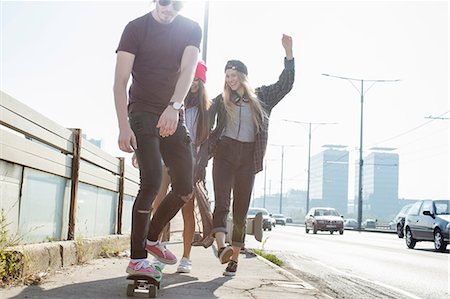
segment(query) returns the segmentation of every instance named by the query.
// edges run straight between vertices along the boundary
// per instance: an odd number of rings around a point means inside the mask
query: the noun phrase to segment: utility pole
[[[424,117],[428,119],[439,120],[450,120],[450,118],[448,117],[436,117],[429,115],[431,116]]]
[[[207,57],[207,51],[208,33],[209,13],[209,1],[206,1],[205,4],[204,8],[203,31],[203,37],[202,54],[202,58],[205,63],[206,63]]]
[[[327,74],[321,74],[324,76],[340,79],[347,80],[357,90],[360,95],[360,129],[359,160],[358,183],[358,215],[357,219],[358,223],[358,229],[360,232],[362,223],[363,201],[362,197],[363,193],[362,181],[363,169],[363,115],[364,94],[368,92],[376,83],[381,82],[396,82],[400,81],[399,79],[391,80],[376,80],[358,79],[338,76]],[[372,83],[367,90],[364,90],[364,82],[370,82]],[[355,81],[360,82],[361,86],[360,89],[353,83]]]
[[[282,212],[282,208],[283,192],[283,186],[284,168],[284,150],[285,146],[290,147],[296,147],[300,145],[286,145],[272,144],[268,144],[271,146],[281,146],[281,166],[280,185],[280,192],[279,199],[280,197],[279,204],[279,211],[280,215]],[[271,181],[269,179],[269,194],[270,192],[270,183]]]
[[[280,191],[279,211],[280,214],[282,214],[282,210],[283,186],[283,177],[284,159],[284,145],[282,145],[281,160],[281,168]]]
[[[267,207],[266,206],[266,187],[267,171],[267,161],[265,158],[264,165],[264,185],[263,202],[263,208]]]
[[[331,123],[323,122],[306,122],[290,120],[284,119],[283,121],[294,123],[303,124],[307,124],[308,126],[308,159],[307,180],[307,188],[306,209],[305,214],[309,211],[310,201],[310,170],[311,150],[311,137],[312,133],[311,128],[312,130],[312,125],[331,125],[338,124],[335,122]]]

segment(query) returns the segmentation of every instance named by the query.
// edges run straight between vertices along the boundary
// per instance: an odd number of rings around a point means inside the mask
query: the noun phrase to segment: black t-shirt
[[[145,15],[130,22],[125,28],[118,47],[116,51],[124,51],[134,54],[135,58],[132,71],[132,83],[129,92],[129,102],[128,109],[129,113],[134,112],[151,112],[160,115],[167,106],[171,99],[179,76],[181,60],[185,48],[190,45],[200,48],[202,34],[199,24],[183,16],[179,15],[169,24],[162,24],[156,21],[150,12]]]

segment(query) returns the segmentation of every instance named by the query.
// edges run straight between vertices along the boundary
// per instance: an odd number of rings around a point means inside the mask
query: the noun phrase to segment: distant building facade
[[[363,187],[362,197],[363,201],[363,218],[372,217],[382,217],[396,213],[399,205],[398,200],[399,172],[399,154],[391,152],[395,149],[389,148],[372,148],[373,151],[364,158],[362,183]],[[358,190],[358,172],[359,174],[358,161],[357,166],[355,185],[355,203],[357,203]],[[357,209],[357,204],[355,204],[355,209]]]
[[[346,146],[329,145],[325,145],[325,150],[315,155],[311,158],[310,179],[310,207],[325,206],[329,206],[335,208],[342,214],[347,214],[348,196],[348,191],[349,151],[342,149]]]

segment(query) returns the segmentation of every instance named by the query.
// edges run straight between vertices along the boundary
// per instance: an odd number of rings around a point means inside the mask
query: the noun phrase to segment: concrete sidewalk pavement
[[[226,277],[222,275],[226,265],[221,265],[210,248],[193,247],[191,257],[193,264],[192,272],[188,274],[176,274],[176,265],[166,266],[163,272],[162,289],[158,298],[184,298],[188,299],[209,298],[256,298],[260,299],[271,298],[281,295],[283,299],[294,298],[331,298],[283,269],[260,257],[249,253],[241,254],[236,277]],[[125,270],[129,258],[107,258],[92,260],[85,264],[68,267],[51,275],[38,285],[28,286],[18,286],[1,290],[2,298],[62,298],[66,299],[79,298],[126,298],[127,283]],[[181,241],[167,245],[173,252],[180,257],[183,249]]]

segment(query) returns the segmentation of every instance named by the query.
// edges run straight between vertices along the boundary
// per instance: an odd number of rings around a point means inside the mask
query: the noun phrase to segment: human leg
[[[192,196],[192,187],[193,165],[191,146],[191,141],[184,126],[180,122],[175,134],[162,139],[160,147],[164,162],[168,168],[170,177],[172,182],[172,186],[171,190],[161,202],[150,223],[150,228],[147,237],[147,250],[162,262],[172,264],[176,263],[176,257],[161,244],[157,244],[158,236],[164,227],[189,200]]]
[[[195,231],[194,207],[194,198],[193,198],[189,201],[183,206],[182,211],[183,221],[184,225],[183,232],[183,257],[190,258],[190,256],[192,245],[191,246]]]
[[[155,199],[153,202],[152,206],[153,212],[155,212],[160,204],[167,194],[168,189],[170,184],[170,176],[169,176],[167,167],[163,166],[162,169],[162,178],[160,187]]]
[[[156,211],[158,207],[167,194],[168,189],[171,181],[170,180],[170,176],[169,176],[167,167],[164,165],[162,169],[162,179],[160,187],[157,195],[152,205],[153,211],[153,216]],[[170,223],[168,223],[163,229],[159,236],[159,240],[164,241],[168,241],[170,238]]]
[[[246,220],[251,198],[255,175],[253,169],[252,160],[248,161],[243,159],[243,163],[237,168],[233,189],[233,222],[232,245],[235,248],[233,257],[238,257],[240,249],[245,246],[246,224]],[[248,152],[246,156],[251,156]],[[243,155],[245,155],[244,151]]]
[[[145,242],[150,220],[151,206],[154,199],[158,191],[161,181],[161,173],[162,169],[161,162],[161,157],[159,149],[159,137],[156,130],[157,116],[149,113],[138,113],[130,115],[130,124],[136,136],[138,148],[135,151],[140,168],[140,189],[133,205],[131,235],[131,259],[144,259],[148,256],[145,247]]]
[[[253,163],[254,145],[251,143],[240,143],[239,148],[238,165],[235,171],[235,179],[233,185],[233,224],[232,243],[233,253],[223,274],[226,276],[234,276],[236,273],[240,251],[245,245],[246,219],[251,198],[251,194],[253,187],[255,175],[253,169]]]
[[[183,231],[183,255],[176,272],[183,273],[189,273],[192,267],[192,263],[190,259],[191,248],[192,246],[192,242],[195,230],[194,207],[194,197],[189,202],[184,205],[182,209],[183,223],[184,224]]]
[[[231,190],[233,179],[233,161],[235,158],[232,144],[229,139],[219,140],[213,162],[213,181],[215,200],[215,206],[213,214],[213,226],[212,233],[215,237],[218,249],[218,256],[222,264],[227,263],[232,253],[231,247],[225,245],[225,241],[227,230],[227,220],[230,208],[230,202]]]

